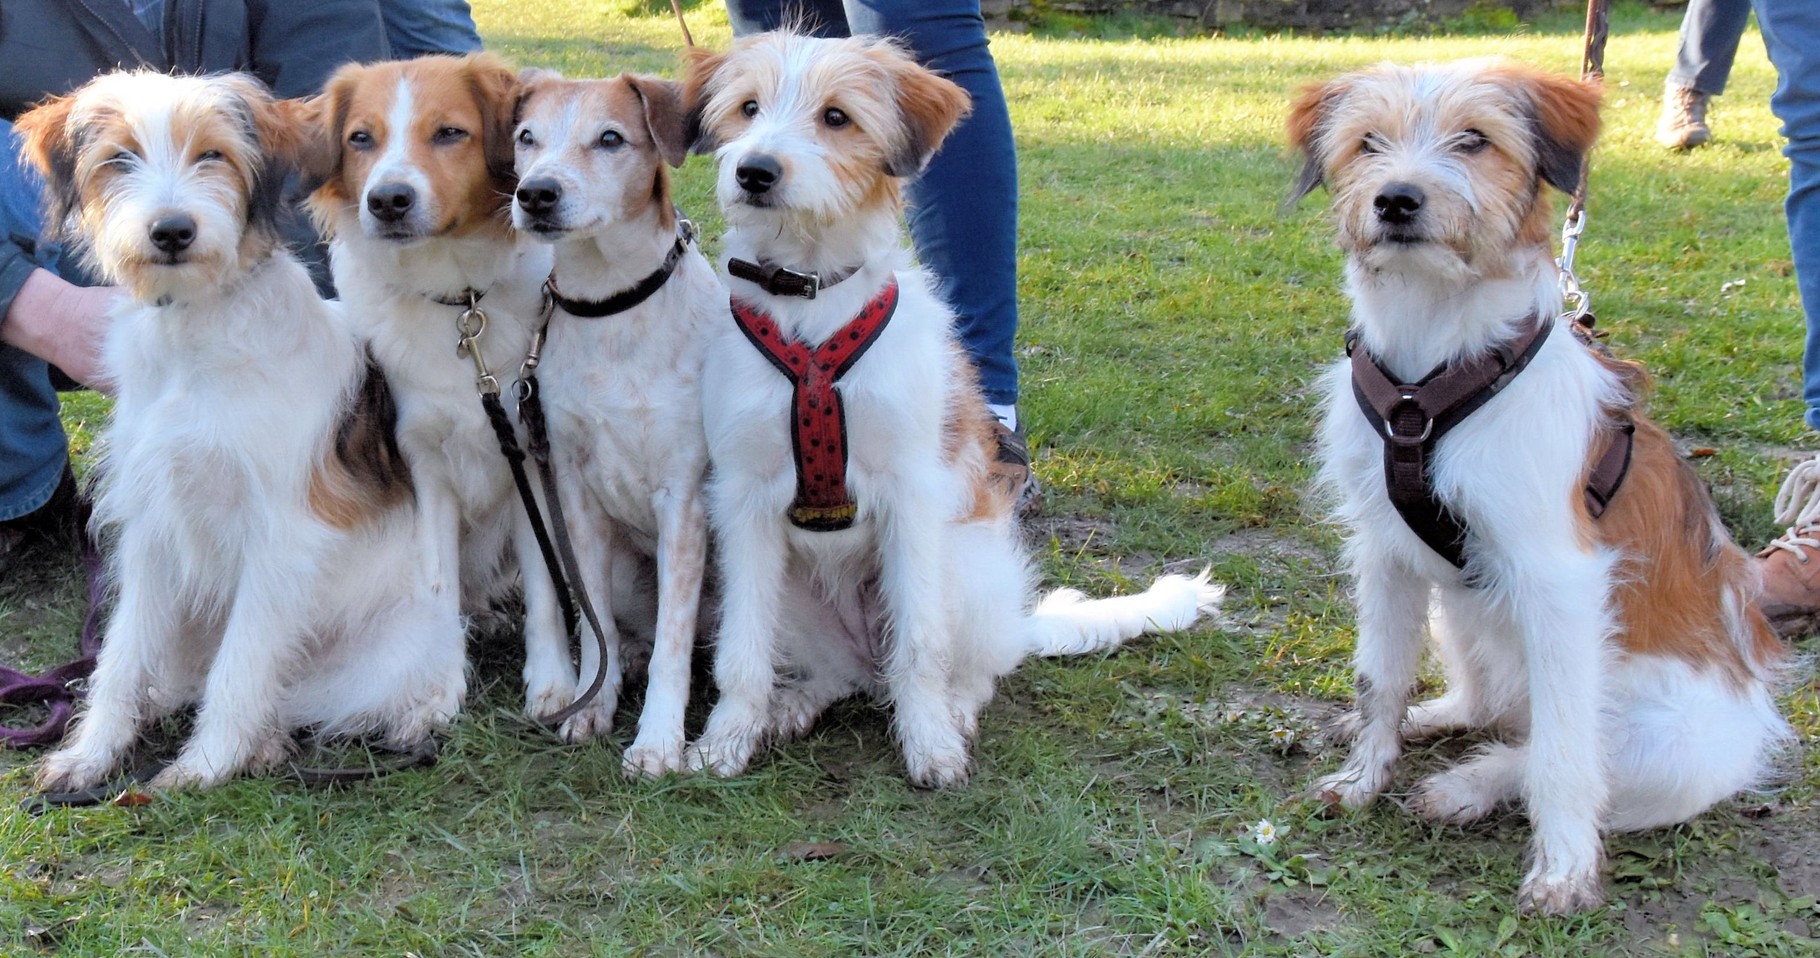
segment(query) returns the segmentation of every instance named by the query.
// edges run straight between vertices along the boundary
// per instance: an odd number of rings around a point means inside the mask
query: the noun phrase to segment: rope
[[[671,5],[684,38],[686,46],[692,48],[695,46],[691,33],[684,18],[680,5],[679,0],[670,0]]]

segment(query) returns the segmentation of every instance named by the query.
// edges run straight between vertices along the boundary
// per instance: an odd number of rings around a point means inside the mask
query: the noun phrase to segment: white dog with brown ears
[[[1523,801],[1534,830],[1531,866],[1520,893],[1523,908],[1559,915],[1601,903],[1602,832],[1653,828],[1683,821],[1760,780],[1790,733],[1771,694],[1787,656],[1754,606],[1756,571],[1726,533],[1701,483],[1662,430],[1640,414],[1643,372],[1586,347],[1570,328],[1550,247],[1552,213],[1546,186],[1572,190],[1599,128],[1598,87],[1495,60],[1411,68],[1387,64],[1310,89],[1291,109],[1289,136],[1308,158],[1298,197],[1324,182],[1331,191],[1353,309],[1353,356],[1327,374],[1321,477],[1350,533],[1345,556],[1358,587],[1357,706],[1348,761],[1313,788],[1328,803],[1364,807],[1389,784],[1402,741],[1465,729],[1497,729],[1508,738],[1419,783],[1408,804],[1419,816],[1445,824],[1476,821],[1504,803]],[[1433,701],[1407,704],[1428,632],[1447,673],[1447,692]]]
[[[535,617],[556,606],[556,596],[494,430],[480,402],[479,356],[507,414],[516,408],[510,384],[529,354],[542,321],[542,289],[551,265],[550,249],[512,231],[513,115],[518,93],[517,74],[497,57],[484,53],[460,57],[436,56],[339,68],[312,103],[312,149],[304,165],[312,216],[329,240],[334,280],[352,320],[365,329],[398,397],[400,444],[413,472],[421,514],[421,553],[432,587],[448,607],[478,612],[509,581],[514,547],[522,566],[527,615]],[[565,644],[527,646],[527,712],[536,719],[568,705],[576,695],[575,671]],[[471,344],[461,340],[462,327],[478,334]]]
[[[20,117],[25,156],[45,174],[51,229],[71,236],[105,277],[128,291],[103,344],[103,363],[119,390],[105,440],[96,523],[117,533],[110,574],[118,594],[84,714],[63,748],[44,759],[38,782],[54,792],[97,786],[126,757],[142,725],[192,702],[200,705],[193,734],[154,786],[205,786],[282,761],[298,728],[383,735],[402,747],[419,745],[454,716],[465,690],[465,658],[459,618],[440,612],[417,569],[411,484],[392,434],[394,413],[386,383],[335,304],[321,300],[304,267],[276,236],[282,184],[298,145],[296,118],[248,75],[185,78],[140,71],[105,75]]]
[[[564,727],[571,740],[610,732],[622,668],[613,618],[628,611],[622,583],[646,583],[643,566],[656,559],[657,615],[647,690],[636,738],[623,757],[627,774],[654,776],[680,770],[685,742],[684,721],[709,538],[703,487],[708,461],[701,409],[702,364],[707,342],[726,319],[727,294],[673,204],[669,167],[680,166],[688,154],[681,85],[659,78],[626,74],[613,79],[570,81],[544,71],[527,71],[517,113],[516,145],[519,180],[512,219],[520,233],[553,244],[552,311],[540,377],[560,498],[587,592],[595,601],[608,639],[608,681],[598,698]],[[527,621],[527,643],[568,649],[554,610]],[[579,682],[591,682],[597,667],[597,646],[583,641]]]
[[[724,590],[715,672],[720,698],[686,761],[724,776],[742,772],[764,739],[804,733],[830,702],[862,690],[890,700],[910,780],[925,786],[954,786],[970,774],[969,745],[997,680],[1025,657],[1105,650],[1146,631],[1188,628],[1222,593],[1205,577],[1164,576],[1140,596],[1094,601],[1066,589],[1032,604],[1030,566],[1017,541],[1011,494],[985,479],[995,445],[989,413],[952,331],[953,315],[902,246],[901,183],[920,171],[968,107],[963,90],[914,63],[889,41],[873,38],[826,40],[779,32],[743,39],[724,55],[692,49],[685,94],[696,119],[695,149],[717,155],[734,317],[708,345],[702,405],[713,466],[708,492]]]

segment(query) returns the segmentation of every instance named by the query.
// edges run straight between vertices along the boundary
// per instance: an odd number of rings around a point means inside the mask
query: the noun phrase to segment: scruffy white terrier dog
[[[900,236],[901,184],[919,172],[969,106],[964,92],[880,39],[823,40],[781,32],[744,39],[723,55],[693,50],[685,95],[697,117],[696,150],[716,154],[734,318],[708,345],[702,399],[710,455],[709,510],[718,541],[724,596],[715,670],[721,696],[687,762],[725,776],[739,773],[766,737],[803,734],[831,701],[863,690],[890,701],[910,780],[927,787],[957,785],[969,775],[969,745],[997,680],[1026,657],[1106,649],[1146,631],[1184,629],[1217,603],[1221,590],[1202,577],[1165,576],[1140,596],[1092,601],[1067,589],[1033,602],[1031,568],[1017,541],[1011,492],[986,480],[995,445],[991,418],[931,277],[912,263]]]
[[[1413,68],[1385,65],[1311,88],[1291,109],[1289,137],[1308,157],[1298,196],[1325,182],[1331,192],[1353,308],[1352,356],[1327,374],[1320,473],[1350,534],[1345,557],[1357,584],[1358,630],[1352,752],[1342,768],[1314,785],[1317,796],[1345,807],[1364,807],[1389,784],[1402,741],[1464,729],[1497,729],[1502,739],[1417,785],[1408,807],[1430,821],[1466,823],[1521,800],[1534,827],[1532,863],[1519,895],[1525,909],[1564,914],[1601,903],[1602,833],[1679,823],[1759,780],[1790,732],[1771,696],[1786,654],[1753,604],[1759,585],[1750,560],[1729,539],[1699,479],[1638,406],[1646,380],[1640,368],[1610,359],[1578,338],[1564,309],[1549,241],[1553,219],[1546,187],[1573,190],[1598,129],[1598,87],[1495,60]],[[1432,701],[1407,705],[1427,633],[1447,672],[1447,693]],[[1481,373],[1485,388],[1443,393]]]
[[[441,615],[418,570],[410,480],[392,435],[394,413],[387,384],[333,303],[321,300],[303,266],[276,238],[281,185],[297,144],[295,118],[249,76],[186,78],[139,71],[105,76],[20,118],[25,154],[46,176],[52,228],[70,235],[102,274],[128,291],[103,344],[103,363],[119,392],[105,437],[95,522],[115,537],[110,573],[118,598],[94,675],[88,708],[63,748],[44,759],[38,782],[58,792],[96,786],[127,754],[142,724],[192,702],[200,705],[193,736],[153,783],[161,787],[211,785],[282,760],[297,728],[379,733],[399,745],[418,745],[457,712],[466,686],[461,625],[452,612]]]

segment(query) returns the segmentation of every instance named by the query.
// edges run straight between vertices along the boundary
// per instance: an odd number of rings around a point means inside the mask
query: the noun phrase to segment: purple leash
[[[51,744],[59,740],[72,716],[79,693],[71,684],[93,672],[101,643],[100,616],[105,597],[105,575],[99,546],[89,526],[92,505],[86,497],[79,497],[76,508],[82,559],[87,586],[87,608],[79,641],[79,658],[34,676],[34,675],[0,665],[0,704],[19,706],[37,704],[48,707],[50,713],[44,722],[32,727],[0,726],[0,745],[18,750]]]

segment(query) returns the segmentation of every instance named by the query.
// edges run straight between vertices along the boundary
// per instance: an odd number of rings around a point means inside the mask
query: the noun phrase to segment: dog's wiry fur
[[[572,316],[559,307],[552,315],[540,374],[562,503],[587,586],[607,630],[627,614],[629,596],[613,582],[640,580],[629,572],[655,560],[658,608],[647,690],[636,739],[624,755],[625,772],[653,776],[680,770],[685,742],[683,725],[708,547],[708,530],[703,485],[708,460],[700,406],[702,358],[710,335],[727,320],[727,294],[707,260],[692,245],[657,292],[623,313],[594,318]],[[668,171],[687,157],[680,84],[630,73],[611,80],[566,81],[552,74],[528,74],[518,110],[517,161],[521,184],[512,215],[520,232],[554,244],[556,285],[569,300],[598,301],[635,286],[665,262],[679,236]],[[617,634],[609,634],[609,683],[594,703],[571,719],[563,731],[573,740],[609,732],[622,671]],[[552,609],[526,623],[529,646],[568,648]],[[583,640],[579,684],[592,682],[598,655],[594,641]],[[557,662],[555,652],[534,657]]]
[[[1343,768],[1314,786],[1321,799],[1355,808],[1371,801],[1389,782],[1402,739],[1466,728],[1497,728],[1510,738],[1418,784],[1409,806],[1431,821],[1467,822],[1521,799],[1534,828],[1532,863],[1519,897],[1526,908],[1561,914],[1601,902],[1601,831],[1650,828],[1682,821],[1759,780],[1790,733],[1771,696],[1786,655],[1753,605],[1759,586],[1752,562],[1729,540],[1698,478],[1636,405],[1645,380],[1639,369],[1589,351],[1563,328],[1551,335],[1524,373],[1439,441],[1430,467],[1436,491],[1469,528],[1464,574],[1426,547],[1395,512],[1386,494],[1382,440],[1356,405],[1346,361],[1327,374],[1321,477],[1350,533],[1346,556],[1358,588],[1357,713],[1352,719],[1353,749]],[[1404,383],[1508,339],[1529,315],[1554,322],[1563,307],[1548,239],[1553,216],[1546,187],[1571,191],[1599,126],[1597,87],[1498,61],[1473,61],[1448,66],[1375,68],[1310,89],[1291,109],[1289,137],[1308,159],[1298,194],[1324,182],[1331,191],[1359,343]],[[1580,493],[1614,416],[1628,413],[1638,425],[1629,476],[1602,518],[1592,519]],[[1426,633],[1432,636],[1449,682],[1440,699],[1407,705]]]
[[[400,446],[417,483],[422,557],[431,587],[448,608],[477,611],[510,580],[512,552],[526,559],[529,613],[540,616],[551,596],[528,523],[514,493],[511,473],[479,400],[473,363],[456,353],[457,322],[466,307],[447,304],[472,289],[487,317],[480,353],[505,387],[500,398],[509,414],[516,404],[510,387],[541,320],[541,286],[550,269],[549,248],[518,237],[510,227],[512,115],[518,92],[517,74],[489,53],[341,67],[309,104],[302,163],[313,216],[329,240],[333,274],[351,320],[366,332],[397,396]],[[547,715],[571,701],[575,693],[566,649],[560,661],[528,660],[527,711]]]
[[[274,103],[257,81],[240,74],[201,79],[142,72],[107,75],[20,118],[25,156],[47,176],[52,229],[69,235],[103,276],[130,291],[103,343],[103,362],[119,389],[104,447],[96,523],[116,537],[110,573],[118,598],[93,682],[89,707],[63,748],[45,759],[38,780],[51,789],[93,787],[124,758],[142,724],[190,703],[201,705],[193,734],[158,786],[210,785],[283,758],[296,728],[376,733],[413,746],[448,722],[466,690],[459,619],[438,613],[416,568],[410,482],[397,457],[389,392],[335,303],[322,302],[301,263],[275,239],[276,189],[297,149],[290,105]]]
[[[708,346],[702,404],[712,464],[708,495],[722,573],[723,602],[715,671],[721,697],[686,762],[724,776],[741,772],[766,737],[802,734],[831,701],[862,690],[890,700],[909,775],[919,785],[950,786],[968,777],[970,739],[997,680],[1029,654],[1060,654],[1108,648],[1149,629],[1183,629],[1216,603],[1220,590],[1202,578],[1164,577],[1142,595],[1094,602],[1065,590],[1031,605],[1031,571],[1018,543],[1009,496],[986,489],[985,467],[994,451],[989,415],[952,331],[953,315],[902,247],[898,223],[903,179],[918,173],[967,108],[964,92],[878,39],[823,40],[778,32],[742,40],[725,54],[693,51],[686,86],[696,149],[715,153],[720,165],[716,191],[730,227],[724,245],[729,256],[849,277],[810,300],[770,295],[745,280],[729,280],[732,295],[769,312],[786,335],[816,347],[851,319],[895,276],[901,288],[894,318],[841,382],[850,455],[846,479],[859,511],[853,528],[830,532],[801,531],[785,518],[796,488],[789,422],[791,386],[729,321]],[[767,164],[778,172],[764,190],[748,189],[742,169]]]

